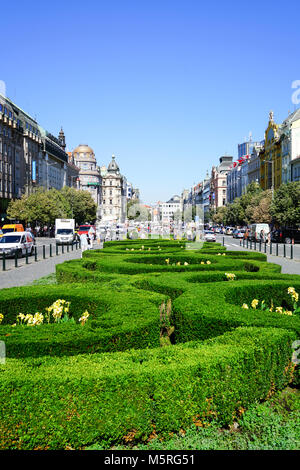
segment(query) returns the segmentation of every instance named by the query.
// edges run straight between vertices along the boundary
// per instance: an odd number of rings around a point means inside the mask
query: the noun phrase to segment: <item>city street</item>
[[[268,243],[266,246],[266,252],[265,251],[265,246],[263,243],[261,246],[261,252],[266,254],[268,262],[276,263],[282,266],[282,274],[300,274],[300,244],[294,245],[290,245],[278,244],[272,243],[272,249]],[[256,251],[260,251],[260,244],[256,242],[256,246],[252,241],[251,245],[252,249],[250,247],[250,242],[247,249],[245,241],[245,247],[243,247],[243,240],[242,243],[242,247],[240,244],[240,240],[228,235],[223,235],[217,234],[217,242],[222,243],[224,238],[224,243],[225,247],[229,250],[236,250],[253,251],[256,247]],[[286,255],[284,258],[284,250]]]
[[[5,288],[26,285],[40,278],[48,275],[54,273],[56,264],[59,264],[69,260],[81,258],[81,249],[74,244],[72,251],[72,246],[69,246],[69,252],[67,246],[64,246],[64,253],[62,253],[62,246],[58,246],[58,255],[56,255],[56,251],[55,240],[52,238],[41,238],[36,240],[37,252],[37,261],[35,261],[35,256],[28,256],[28,265],[25,257],[17,259],[18,267],[15,267],[15,259],[10,258],[5,260],[5,272],[3,269],[3,261],[1,257],[0,262],[0,284],[1,288]],[[102,248],[103,244],[94,243],[93,248],[96,249]],[[45,246],[45,260],[43,256],[43,246]],[[52,256],[50,256],[50,244],[52,247]]]

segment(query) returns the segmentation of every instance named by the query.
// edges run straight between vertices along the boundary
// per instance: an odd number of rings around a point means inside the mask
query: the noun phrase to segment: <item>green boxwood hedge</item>
[[[0,449],[48,449],[81,448],[97,441],[110,445],[127,439],[146,440],[152,432],[165,434],[190,426],[195,420],[204,422],[217,418],[223,425],[231,423],[238,415],[239,411],[255,401],[265,399],[273,390],[282,388],[296,377],[295,365],[291,362],[293,341],[299,338],[300,318],[251,309],[242,309],[243,302],[250,304],[253,298],[289,307],[291,302],[286,289],[291,286],[300,291],[300,276],[281,275],[279,265],[267,263],[265,253],[229,252],[219,244],[204,244],[202,249],[189,250],[186,241],[154,239],[105,243],[105,249],[85,252],[82,260],[69,261],[57,266],[58,285],[4,289],[0,291],[0,312],[5,315],[0,330],[0,339],[5,341],[7,349],[6,365],[0,365],[1,381],[0,412],[1,416]],[[70,312],[76,322],[86,309],[92,315],[84,326],[75,323],[47,324],[36,327],[22,326],[12,327],[17,314],[40,312],[59,298],[71,301]],[[173,299],[170,324],[174,329],[169,347],[159,347],[162,328],[160,306],[169,298]],[[226,281],[225,272],[236,273],[236,281]],[[171,266],[180,260],[181,266]],[[202,265],[208,259],[212,264]]]
[[[290,359],[290,344],[297,336],[292,330],[264,328],[241,328],[209,341],[189,343],[172,347],[107,354],[80,355],[67,358],[43,358],[27,361],[15,359],[9,360],[6,366],[0,366],[1,376],[1,419],[0,448],[11,449],[60,449],[69,448],[78,449],[97,441],[102,441],[108,445],[125,440],[127,435],[137,440],[146,440],[153,430],[163,434],[187,427],[196,421],[207,422],[212,419],[217,419],[224,424],[232,423],[240,409],[244,409],[255,400],[265,399],[273,388],[282,388],[288,384],[291,378]]]
[[[5,341],[7,357],[32,357],[46,355],[62,356],[89,352],[120,351],[131,348],[159,347],[160,319],[157,313],[166,296],[154,293],[147,293],[129,286],[120,290],[120,284],[111,282],[108,287],[99,287],[86,289],[84,285],[62,285],[58,287],[48,286],[22,287],[13,289],[3,289],[0,293],[0,312],[5,312],[3,323],[0,328],[0,340]],[[24,325],[11,326],[16,320],[17,313],[32,314],[38,311],[42,313],[58,298],[64,299],[71,302],[70,309],[70,315],[77,323],[53,323],[32,327]],[[87,309],[90,315],[89,321],[83,326],[78,324],[78,320],[82,314]]]

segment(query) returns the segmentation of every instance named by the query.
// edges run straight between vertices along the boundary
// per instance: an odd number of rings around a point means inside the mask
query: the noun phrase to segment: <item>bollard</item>
[[[284,243],[283,248],[283,256],[286,257],[286,246]]]
[[[50,244],[49,249],[49,256],[52,257],[52,244]]]
[[[272,253],[272,243],[270,240],[270,256]]]
[[[17,269],[18,265],[18,253],[19,252],[15,251],[15,266]]]
[[[67,244],[67,251],[69,254],[69,244]]]
[[[6,269],[6,256],[4,251],[2,254],[2,270],[5,271]]]
[[[291,244],[290,258],[291,259],[293,259],[293,244]]]
[[[256,239],[254,242],[254,249],[256,252]]]
[[[261,239],[259,242],[259,250],[261,253]]]
[[[76,244],[75,242],[76,247],[76,251],[78,248],[78,242],[76,238]]]
[[[64,254],[64,244],[62,242],[62,254]]]
[[[248,250],[249,241],[247,237],[247,248]]]
[[[43,245],[43,259],[46,259],[45,250],[45,245]]]
[[[26,253],[25,254],[26,260],[26,264],[30,264],[28,262],[28,251],[26,247]]]
[[[56,256],[58,256],[58,244],[56,244]]]
[[[276,245],[276,256],[278,256],[278,242]]]
[[[250,250],[252,250],[252,240],[250,240]]]
[[[74,248],[74,243],[72,243],[71,246],[72,247],[71,249],[73,252]]]
[[[268,252],[267,251],[267,244],[265,241],[264,253]]]
[[[35,246],[34,254],[35,256],[35,262],[37,262],[38,261],[37,256],[37,246]]]
[[[223,238],[223,243],[222,241],[223,246],[225,246],[224,237]]]

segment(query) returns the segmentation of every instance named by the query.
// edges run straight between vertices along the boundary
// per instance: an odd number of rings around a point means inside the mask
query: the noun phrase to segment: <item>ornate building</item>
[[[269,114],[269,121],[268,126],[265,132],[265,141],[264,148],[260,152],[260,184],[263,190],[272,188],[273,190],[278,188],[281,184],[282,178],[282,158],[280,132],[280,126],[274,122],[272,110]]]
[[[127,196],[126,192],[127,188],[127,182],[125,177],[121,175],[120,170],[113,154],[112,159],[107,168],[105,166],[101,166],[102,187],[102,203],[100,213],[100,217],[103,222],[109,221],[115,223],[120,222],[124,222],[126,217],[126,204]]]
[[[73,150],[72,154],[73,160],[75,164],[79,169],[80,189],[89,191],[93,198],[93,199],[99,209],[101,202],[101,180],[100,169],[97,165],[97,163],[93,149],[87,145],[81,144]]]

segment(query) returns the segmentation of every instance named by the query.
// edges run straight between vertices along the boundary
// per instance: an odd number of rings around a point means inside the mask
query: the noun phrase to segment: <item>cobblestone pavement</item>
[[[282,274],[300,274],[300,259],[289,259],[290,253],[290,245],[288,248],[286,253],[287,257],[285,259],[282,255],[276,256],[276,248],[273,244],[272,254],[269,254],[270,249],[268,246],[268,250],[266,254],[268,262],[273,263],[279,264],[282,268]],[[231,236],[217,235],[217,242],[222,243],[224,238],[224,242],[225,246],[228,250],[232,250],[255,251],[248,248],[243,248],[240,244],[239,240],[231,238]],[[294,249],[297,254],[298,252],[299,246],[295,246]],[[257,251],[259,251],[257,243]],[[264,250],[261,251],[264,253]]]
[[[8,267],[6,271],[0,271],[0,288],[4,288],[22,286],[26,285],[42,277],[55,273],[55,266],[68,260],[77,259],[81,258],[81,249],[75,250],[73,251],[65,252],[64,254],[54,255],[45,259],[40,258],[36,263],[34,256],[28,258],[28,264],[25,264],[25,259],[22,259],[22,266],[20,263],[19,267],[15,268],[13,263]],[[103,246],[94,243],[93,249],[98,249]]]

